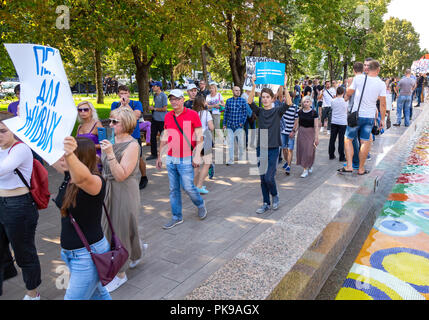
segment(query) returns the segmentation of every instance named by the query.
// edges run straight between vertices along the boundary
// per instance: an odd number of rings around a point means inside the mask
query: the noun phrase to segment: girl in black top
[[[93,252],[104,253],[110,250],[110,246],[103,233],[101,225],[102,206],[105,194],[105,181],[99,174],[97,167],[96,151],[94,142],[87,138],[80,138],[66,137],[64,141],[64,148],[65,154],[54,167],[58,170],[66,172],[65,177],[55,201],[61,212],[62,219],[61,242],[61,255],[70,271],[70,278],[65,297],[66,300],[85,300],[89,299],[110,300],[110,295],[100,282],[96,268],[89,253],[78,236],[76,231],[71,223],[69,214],[70,212],[84,234]]]

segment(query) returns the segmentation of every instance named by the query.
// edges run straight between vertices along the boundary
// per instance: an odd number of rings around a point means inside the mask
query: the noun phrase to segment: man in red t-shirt
[[[171,91],[168,98],[174,110],[166,114],[164,121],[164,129],[161,140],[156,166],[159,171],[162,167],[161,153],[165,153],[166,146],[168,149],[166,163],[170,186],[170,200],[172,211],[172,220],[162,227],[165,229],[169,229],[183,222],[182,211],[181,191],[180,189],[181,185],[193,202],[198,208],[198,216],[202,219],[206,218],[207,212],[204,201],[194,184],[194,167],[197,167],[201,161],[201,151],[203,144],[202,126],[198,113],[193,110],[184,107],[184,100],[183,91],[176,89]]]

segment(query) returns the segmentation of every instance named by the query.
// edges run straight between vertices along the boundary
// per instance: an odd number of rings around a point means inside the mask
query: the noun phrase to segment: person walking
[[[324,130],[325,122],[326,119],[327,121],[327,134],[330,134],[331,126],[332,111],[331,106],[332,101],[335,97],[336,93],[336,89],[332,88],[329,80],[328,80],[326,81],[325,82],[325,86],[323,90],[321,91],[320,96],[323,102],[322,104],[321,121],[321,126],[320,130],[321,134]]]
[[[187,193],[193,203],[198,209],[198,215],[201,220],[205,219],[207,215],[207,210],[203,199],[194,184],[194,168],[200,165],[201,161],[201,150],[203,146],[202,125],[197,112],[184,107],[184,98],[183,93],[180,89],[171,90],[168,98],[173,108],[166,116],[163,134],[161,140],[156,167],[160,171],[162,167],[162,158],[167,148],[166,164],[168,173],[172,216],[171,220],[163,226],[163,229],[170,229],[179,224],[183,223],[181,191],[181,187]]]
[[[187,91],[189,99],[185,101],[184,106],[189,109],[192,109],[193,105],[193,103],[197,95],[198,91],[198,90],[195,84],[192,83],[187,86]]]
[[[331,130],[329,145],[329,159],[331,160],[335,159],[335,145],[338,135],[338,146],[339,162],[345,162],[346,160],[344,148],[344,137],[347,125],[347,113],[348,103],[344,99],[344,95],[345,91],[343,86],[339,86],[336,92],[336,96],[333,100],[331,104],[332,111]]]
[[[152,112],[151,137],[151,155],[145,159],[148,160],[152,160],[157,159],[157,136],[159,132],[161,135],[164,127],[164,118],[167,113],[168,101],[166,94],[162,90],[162,84],[160,81],[156,81],[153,83],[154,101],[154,105],[149,107]]]
[[[207,194],[209,191],[203,185],[204,180],[208,175],[210,166],[212,165],[212,156],[213,136],[212,134],[215,128],[213,122],[212,116],[209,111],[205,109],[205,101],[204,97],[200,95],[196,97],[193,106],[193,110],[197,112],[199,116],[202,125],[203,139],[203,148],[201,152],[201,155],[203,163],[198,166],[194,168],[194,184],[197,188],[200,194]]]
[[[283,167],[286,175],[290,175],[291,167],[292,163],[293,153],[295,142],[295,136],[298,124],[298,115],[299,107],[296,105],[294,105],[286,111],[283,115],[280,123],[281,137],[282,144],[283,156],[286,161]],[[291,95],[291,92],[288,94]]]
[[[347,125],[345,136],[345,146],[347,166],[337,170],[342,173],[349,173],[353,172],[352,161],[354,153],[352,142],[355,137],[359,134],[361,145],[359,153],[359,167],[358,174],[363,175],[368,173],[364,166],[371,148],[372,143],[370,135],[375,122],[375,117],[377,109],[377,100],[380,100],[380,113],[381,117],[379,130],[383,129],[385,125],[386,97],[386,85],[378,76],[380,69],[379,61],[373,60],[369,62],[369,69],[367,75],[361,74],[356,76],[347,92],[347,96],[350,97],[355,93],[352,112],[358,111],[358,121],[357,126],[351,127]]]
[[[315,151],[319,143],[319,139],[318,135],[319,131],[318,126],[318,120],[317,113],[312,108],[312,98],[309,96],[305,96],[302,101],[302,109],[298,111],[297,142],[296,156],[297,160],[296,164],[302,166],[304,169],[301,178],[306,178],[308,174],[313,172],[313,166],[315,159]]]
[[[238,142],[238,159],[239,161],[243,160],[244,152],[245,141],[244,130],[244,125],[247,119],[248,115],[247,109],[248,103],[245,99],[241,98],[241,89],[237,86],[233,86],[233,97],[228,99],[227,99],[225,108],[223,125],[227,132],[228,145],[229,151],[229,157],[226,164],[231,166],[234,162],[234,147],[236,138]]]
[[[398,96],[397,101],[397,118],[396,123],[392,124],[395,126],[400,126],[402,118],[402,113],[404,109],[404,124],[407,128],[410,124],[411,119],[410,114],[412,106],[411,96],[416,87],[416,81],[411,78],[411,70],[407,69],[405,72],[405,77],[400,80],[395,90]]]
[[[41,268],[35,243],[35,235],[39,214],[35,203],[25,184],[15,172],[17,168],[29,185],[33,168],[33,156],[30,148],[23,143],[18,141],[14,135],[2,121],[15,117],[13,114],[5,111],[0,111],[0,295],[2,295],[2,288],[3,280],[5,275],[9,278],[16,273],[9,247],[9,243],[12,248],[16,262],[21,269],[23,278],[27,292],[23,300],[40,300],[40,295],[37,290],[41,283]]]
[[[225,105],[224,98],[223,100],[222,94],[217,91],[217,87],[216,83],[212,82],[209,87],[210,89],[210,94],[208,94],[205,98],[208,110],[210,111],[213,119],[215,134],[220,132],[221,114]]]
[[[286,102],[274,105],[275,97],[271,89],[265,87],[261,91],[261,97],[263,108],[259,107],[253,102],[255,94],[256,83],[255,85],[256,75],[252,76],[252,88],[247,101],[256,115],[259,122],[257,147],[258,167],[260,172],[261,188],[263,200],[263,205],[255,211],[258,214],[262,214],[271,208],[270,194],[272,198],[272,209],[276,211],[279,207],[279,197],[275,179],[276,172],[279,156],[280,148],[282,144],[280,136],[280,123],[284,114],[292,105],[292,100],[287,90],[286,93]],[[288,79],[285,75],[285,87]],[[278,89],[282,93],[283,86]],[[282,95],[279,96],[280,100],[282,100]],[[261,138],[265,140],[261,142]],[[262,137],[267,137],[267,140]]]
[[[140,190],[145,188],[148,183],[148,179],[146,173],[146,163],[143,158],[142,142],[140,136],[140,128],[138,122],[143,112],[143,108],[141,102],[134,100],[130,100],[130,90],[126,85],[122,85],[118,87],[118,95],[121,101],[117,102],[113,102],[111,106],[111,111],[121,107],[128,107],[132,109],[135,117],[136,123],[134,130],[131,135],[135,139],[136,139],[140,147],[139,154],[139,167],[141,175],[139,186]]]
[[[110,251],[110,245],[103,233],[101,222],[106,183],[97,169],[97,160],[95,144],[92,139],[84,137],[65,137],[64,142],[64,155],[60,160],[56,167],[58,171],[65,173],[65,179],[59,189],[55,202],[61,212],[61,234],[60,238],[61,248],[61,256],[70,271],[70,277],[64,300],[111,300],[110,294],[100,281],[97,269],[92,259],[91,254],[86,248],[72,223],[72,217],[82,231],[93,253],[101,254]]]
[[[138,183],[139,168],[138,163],[140,150],[137,142],[131,135],[134,130],[136,125],[134,113],[130,108],[119,108],[114,110],[110,114],[110,127],[114,129],[115,135],[115,144],[112,145],[109,140],[104,140],[100,141],[102,152],[103,176],[106,181],[106,190],[105,203],[109,213],[115,232],[129,253],[129,259],[120,270],[118,274],[105,288],[110,292],[114,291],[127,281],[127,277],[125,272],[128,267],[133,268],[140,263],[142,255],[142,246],[140,242],[138,223],[138,217],[140,213],[140,195]],[[111,239],[111,231],[109,227],[107,219],[103,215],[102,222],[103,230],[107,239]]]

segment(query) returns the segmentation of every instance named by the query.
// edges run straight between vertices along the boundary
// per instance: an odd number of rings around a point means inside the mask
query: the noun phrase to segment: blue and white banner
[[[271,58],[263,57],[259,57],[247,56],[245,57],[246,63],[246,77],[243,86],[243,90],[251,90],[252,88],[252,76],[257,73],[256,72],[256,63],[261,62],[279,62],[279,61]],[[256,84],[255,92],[260,92],[264,88],[268,88],[272,89],[274,93],[276,93],[280,85],[264,84]]]
[[[5,44],[20,80],[20,98],[18,116],[4,121],[5,125],[19,138],[51,165],[61,158],[64,153],[63,141],[65,137],[70,135],[74,127],[77,116],[77,112],[68,80],[62,62],[59,50],[51,47],[32,44]]]
[[[285,75],[285,64],[276,62],[256,62],[256,79],[255,84],[265,84],[280,85],[284,85]]]

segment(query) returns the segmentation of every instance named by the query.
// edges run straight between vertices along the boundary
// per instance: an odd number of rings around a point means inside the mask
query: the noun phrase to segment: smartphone
[[[112,145],[113,144],[115,143],[115,139],[114,128],[106,128],[104,127],[100,128],[99,126],[98,131],[98,137],[99,141],[106,140],[110,141]]]

